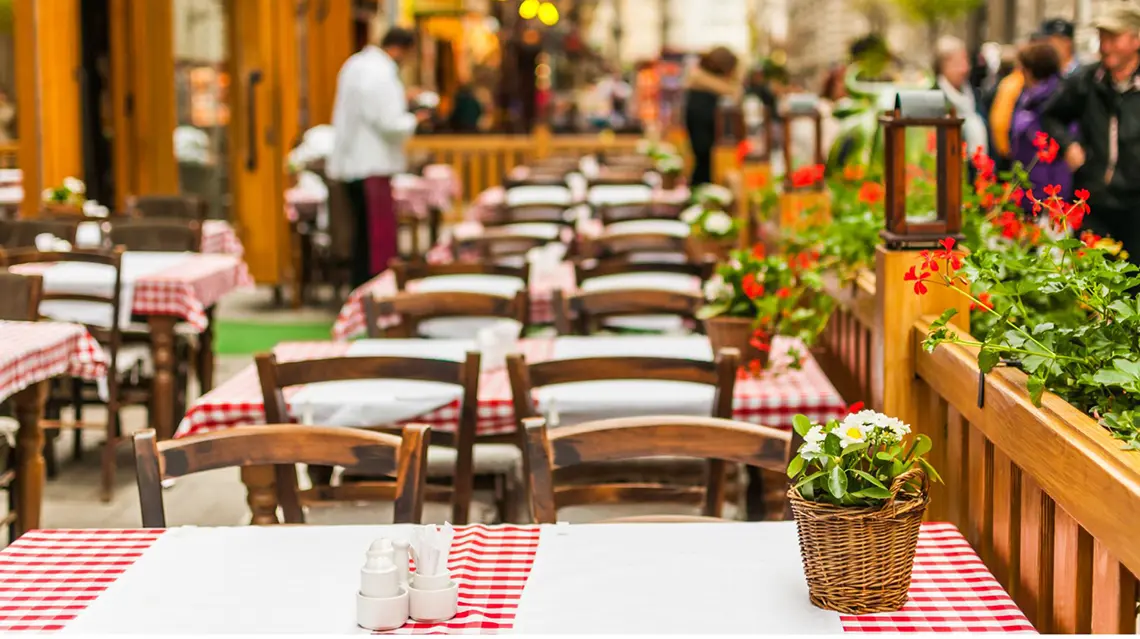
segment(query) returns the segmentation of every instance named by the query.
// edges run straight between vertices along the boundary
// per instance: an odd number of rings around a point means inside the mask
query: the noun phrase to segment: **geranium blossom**
[[[908,272],[904,276],[904,281],[914,281],[914,293],[921,295],[927,293],[928,290],[923,281],[930,277],[930,272],[925,271],[920,274],[916,273],[916,267],[912,266]]]
[[[884,187],[879,183],[867,181],[863,183],[859,191],[858,198],[860,202],[870,205],[876,204],[883,200],[885,191]]]
[[[792,186],[796,188],[801,188],[810,186],[818,182],[823,179],[825,172],[825,166],[821,164],[802,167],[794,171],[790,177]]]

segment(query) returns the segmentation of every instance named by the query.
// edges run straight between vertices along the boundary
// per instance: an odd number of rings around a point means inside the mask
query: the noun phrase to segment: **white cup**
[[[392,630],[406,624],[410,613],[409,590],[401,587],[397,596],[386,598],[374,598],[358,593],[357,598],[357,625],[364,629],[376,631]]]
[[[408,589],[409,595],[409,611],[411,618],[419,621],[430,622],[445,621],[452,618],[457,614],[458,602],[458,584],[448,578],[447,574],[432,577],[415,574],[412,584]]]

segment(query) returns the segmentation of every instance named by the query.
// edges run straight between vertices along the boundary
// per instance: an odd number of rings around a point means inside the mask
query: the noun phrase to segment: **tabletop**
[[[247,267],[239,256],[219,254],[127,251],[123,256],[121,279],[122,287],[122,305],[124,315],[174,315],[200,331],[208,326],[207,310],[229,292],[252,283]],[[105,294],[113,287],[113,270],[101,265],[69,262],[53,264],[26,264],[10,268],[16,272],[42,274],[45,292]],[[99,324],[88,320],[92,305],[65,301],[48,301],[41,304],[41,312],[54,319]],[[105,319],[103,325],[110,325]]]
[[[96,380],[105,376],[107,361],[103,349],[82,325],[58,322],[28,322],[0,321],[0,402],[29,386],[64,374],[90,380]]]
[[[392,271],[386,270],[352,291],[339,312],[332,329],[332,337],[337,340],[344,340],[366,333],[366,321],[363,303],[368,296],[383,297],[394,296],[398,291],[395,276]],[[576,289],[576,278],[573,263],[563,262],[557,268],[547,271],[532,268],[529,289],[531,321],[536,324],[548,324],[554,321],[554,313],[552,304],[553,290],[561,290],[571,292]],[[474,278],[469,276],[461,287],[448,289],[434,288],[433,290],[450,290],[501,293],[501,291],[490,291],[469,285]],[[408,282],[408,291],[425,290],[423,283],[444,278],[433,278]],[[388,326],[397,323],[394,318],[381,319],[383,325]]]
[[[898,612],[863,615],[840,614],[811,607],[800,561],[794,523],[788,522],[722,524],[632,524],[457,527],[448,564],[453,578],[459,585],[459,613],[442,623],[409,622],[397,634],[555,633],[816,634],[848,632],[1035,632],[955,526],[941,522],[922,525],[908,603]],[[246,634],[250,633],[363,634],[355,625],[355,597],[366,550],[376,538],[410,539],[412,526],[315,526],[31,531],[0,554],[0,631],[14,632]]]
[[[287,389],[286,400],[291,404],[296,419],[329,425],[362,426],[415,420],[447,433],[457,429],[460,403],[458,390],[445,391],[433,385],[415,388],[370,380],[364,383],[342,382],[326,385],[318,392],[306,392],[304,386]],[[537,391],[536,402],[562,425],[591,419],[652,414],[710,415],[713,398],[712,387],[675,382],[629,380],[558,385]],[[743,376],[735,386],[734,417],[739,420],[788,429],[795,414],[802,413],[818,421],[842,417],[847,405],[809,354],[799,370],[786,370],[779,359],[796,341],[777,337],[772,350],[777,368],[758,377]],[[711,360],[713,352],[705,336],[593,336],[528,339],[519,340],[519,350],[529,362],[606,355],[639,355]],[[176,434],[182,436],[264,421],[264,403],[255,368],[251,365],[198,399],[188,411]],[[281,343],[274,351],[282,362],[331,357],[379,355],[410,356],[460,360],[467,351],[478,348],[472,340],[416,340],[384,339],[350,342]],[[484,369],[480,380],[477,431],[481,436],[514,433],[515,422],[510,385],[505,368]],[[362,384],[384,384],[379,388],[363,388]]]

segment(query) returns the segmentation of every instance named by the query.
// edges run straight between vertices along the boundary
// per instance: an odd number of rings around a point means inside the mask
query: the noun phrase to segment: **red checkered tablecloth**
[[[196,330],[201,331],[209,325],[206,311],[232,290],[254,285],[247,266],[240,257],[220,254],[186,253],[174,264],[155,272],[142,275],[134,282],[132,313],[138,315],[172,315],[183,319]],[[10,267],[12,271],[28,274],[42,273],[51,268],[51,264],[36,263]]]
[[[57,322],[20,322],[0,321],[0,401],[34,384],[65,374],[69,376],[92,380],[103,377],[106,373],[106,359],[103,349],[84,327],[76,324]]]
[[[847,407],[816,362],[808,354],[801,369],[766,373],[758,378],[746,377],[738,380],[735,388],[734,417],[740,420],[780,428],[790,428],[793,416],[802,413],[818,421],[842,417]],[[264,422],[264,404],[255,368],[250,366],[197,400],[180,424],[176,437],[216,430],[243,424]],[[510,382],[504,369],[483,372],[480,382],[477,430],[478,435],[496,435],[514,432],[515,423]],[[280,344],[274,351],[282,361],[337,357],[347,354],[350,344],[342,342]],[[413,420],[445,433],[457,430],[460,404],[458,400]],[[528,362],[545,361],[552,356],[555,339],[521,339],[521,350]],[[772,352],[784,353],[790,343],[778,337]]]
[[[0,554],[0,632],[59,632],[102,595],[145,554],[167,530],[32,530]],[[840,615],[844,632],[1036,632],[954,526],[943,523],[923,524],[914,568],[910,601],[899,612],[864,615]],[[459,584],[459,615],[447,622],[435,624],[411,622],[396,634],[490,634],[511,629],[536,556],[541,551],[539,526],[458,526],[448,567]],[[189,540],[183,547],[164,549],[194,552]]]
[[[367,295],[382,297],[395,295],[397,291],[395,276],[391,271],[385,271],[366,283],[352,291],[340,311],[332,329],[332,337],[337,340],[344,340],[367,333],[364,307],[364,301]],[[560,269],[549,277],[540,277],[537,272],[532,273],[530,280],[530,312],[532,324],[548,324],[554,321],[554,313],[552,303],[553,290],[560,289],[569,294],[576,290],[576,277],[573,264],[567,262],[562,264]],[[415,291],[415,282],[408,282],[408,289]],[[395,319],[389,319],[390,324],[395,324]]]
[[[206,253],[232,255],[241,258],[244,254],[244,248],[234,228],[229,222],[222,220],[206,220],[202,227],[202,241],[201,252]]]

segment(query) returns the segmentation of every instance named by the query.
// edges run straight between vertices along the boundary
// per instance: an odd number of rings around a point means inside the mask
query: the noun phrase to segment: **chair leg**
[[[83,381],[77,378],[71,379],[71,386],[72,402],[74,414],[73,418],[76,424],[81,424],[83,420]],[[73,458],[78,461],[82,459],[83,451],[82,428],[75,428],[73,436]]]
[[[45,438],[43,452],[45,460],[46,473],[47,479],[55,479],[58,475],[58,459],[55,450],[55,444],[60,432],[59,429],[44,429]]]
[[[119,441],[119,422],[120,416],[117,406],[109,406],[106,433],[106,440],[103,447],[101,465],[101,500],[105,503],[111,501],[113,494],[116,469],[116,454]]]
[[[748,481],[746,492],[746,521],[764,521],[766,514],[765,485],[760,468],[749,466],[747,467]]]

